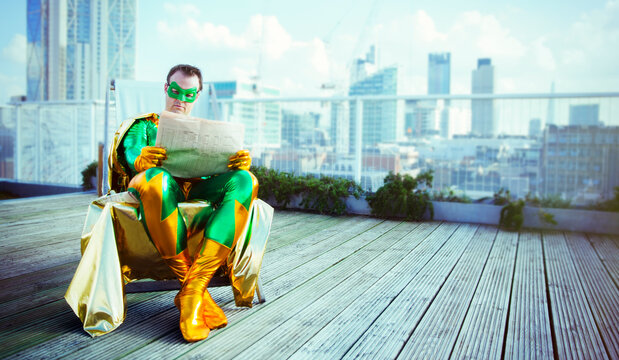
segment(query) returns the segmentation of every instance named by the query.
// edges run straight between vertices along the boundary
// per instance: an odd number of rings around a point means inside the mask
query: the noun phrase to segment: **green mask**
[[[169,97],[185,102],[192,103],[196,100],[198,91],[196,87],[188,89],[184,89],[179,86],[174,80],[168,87],[167,93]]]

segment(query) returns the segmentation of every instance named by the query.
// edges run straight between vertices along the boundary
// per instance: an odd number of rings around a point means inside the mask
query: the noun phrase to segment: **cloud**
[[[26,46],[27,42],[25,36],[21,34],[15,34],[8,45],[2,49],[2,53],[3,57],[9,60],[19,64],[26,64]]]
[[[227,26],[217,25],[208,22],[200,23],[191,18],[185,21],[181,26],[172,25],[165,21],[158,21],[157,26],[158,32],[165,38],[172,41],[173,45],[182,43],[188,46],[215,47],[220,48],[239,49],[243,49],[247,47],[247,43],[245,39],[241,37],[233,35]]]
[[[264,16],[259,14],[251,17],[249,24],[244,36],[248,41],[256,43],[261,47],[261,51],[270,59],[279,59],[292,47],[293,43],[291,35],[286,31],[275,16]]]
[[[414,39],[420,42],[428,43],[432,43],[437,41],[441,41],[443,42],[447,39],[447,35],[437,31],[434,21],[425,11],[419,9],[412,17],[413,31],[413,35]]]
[[[25,74],[22,76],[13,74],[11,75],[5,75],[4,73],[0,73],[0,83],[4,84],[0,89],[0,103],[5,103],[9,101],[11,96],[20,95],[26,95],[25,78]]]
[[[482,56],[502,56],[514,58],[520,58],[524,56],[526,52],[526,46],[517,38],[510,33],[510,30],[501,25],[497,18],[492,15],[485,15],[477,11],[467,11],[459,15],[449,33],[449,40],[454,41],[462,42],[466,44],[474,44],[475,47]]]
[[[552,50],[546,45],[546,41],[545,37],[541,37],[534,41],[532,46],[534,55],[537,63],[540,68],[545,70],[552,71],[556,70],[556,63],[553,54]]]
[[[324,42],[318,38],[314,38],[311,43],[312,50],[311,63],[316,71],[321,74],[325,75],[329,75],[330,69],[330,62],[326,50]]]
[[[164,12],[167,14],[179,15],[183,15],[188,16],[186,15],[199,16],[200,14],[200,9],[196,6],[192,4],[168,3],[164,3],[163,8],[164,6]]]

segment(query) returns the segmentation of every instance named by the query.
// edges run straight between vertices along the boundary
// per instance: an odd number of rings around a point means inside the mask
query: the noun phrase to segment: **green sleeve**
[[[136,121],[127,132],[123,140],[124,154],[127,164],[130,168],[132,174],[138,174],[134,166],[134,162],[141,153],[141,149],[146,146],[154,146],[155,144],[157,132],[157,126],[151,121],[145,119]]]

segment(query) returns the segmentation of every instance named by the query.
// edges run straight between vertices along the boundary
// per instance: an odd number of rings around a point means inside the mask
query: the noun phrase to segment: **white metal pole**
[[[355,102],[355,156],[354,179],[357,183],[361,185],[362,156],[362,138],[363,130],[362,132],[363,120],[363,102],[361,99],[357,98]]]

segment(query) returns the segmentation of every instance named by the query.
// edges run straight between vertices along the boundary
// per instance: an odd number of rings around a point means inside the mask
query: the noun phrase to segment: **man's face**
[[[196,76],[188,76],[180,71],[176,71],[170,78],[170,84],[165,83],[164,88],[166,95],[166,101],[165,110],[176,113],[189,115],[199,95],[197,91],[199,88],[199,78]],[[193,102],[190,101],[194,98]]]

